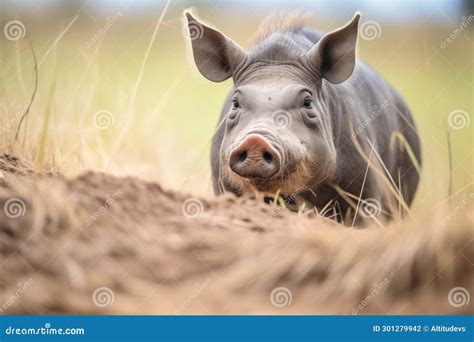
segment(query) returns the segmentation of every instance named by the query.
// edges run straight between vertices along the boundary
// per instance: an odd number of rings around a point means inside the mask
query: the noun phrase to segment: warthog
[[[200,31],[191,39],[194,62],[202,75],[213,82],[221,82],[232,77],[234,86],[224,104],[212,145],[212,169],[214,190],[218,194],[227,191],[240,195],[254,192],[279,193],[290,202],[303,202],[323,212],[332,207],[339,220],[355,219],[354,215],[375,217],[379,214],[390,217],[401,208],[406,210],[412,201],[419,181],[419,166],[421,162],[419,138],[409,109],[397,91],[375,71],[356,57],[356,49],[360,14],[356,14],[350,22],[337,30],[324,34],[306,28],[301,20],[292,16],[289,21],[282,16],[267,20],[251,50],[246,52],[235,42],[219,31],[201,22],[186,12],[190,34]]]

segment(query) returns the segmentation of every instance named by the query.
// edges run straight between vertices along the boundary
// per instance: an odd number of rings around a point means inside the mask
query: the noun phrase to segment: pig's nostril
[[[264,160],[268,163],[272,163],[273,159],[273,157],[270,153],[265,151],[262,155]]]
[[[276,174],[280,169],[280,159],[277,152],[268,142],[264,137],[256,134],[251,134],[231,152],[229,160],[229,165],[232,171],[242,177],[249,178],[269,178]]]
[[[244,151],[240,153],[238,157],[238,160],[241,162],[245,161],[245,160],[247,157],[247,151]]]

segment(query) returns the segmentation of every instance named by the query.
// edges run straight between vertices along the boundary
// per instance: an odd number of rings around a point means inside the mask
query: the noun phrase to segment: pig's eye
[[[303,107],[307,109],[311,109],[312,107],[312,99],[310,98],[305,98],[303,103]]]
[[[232,109],[235,110],[239,108],[239,103],[237,99],[233,99],[233,104]]]

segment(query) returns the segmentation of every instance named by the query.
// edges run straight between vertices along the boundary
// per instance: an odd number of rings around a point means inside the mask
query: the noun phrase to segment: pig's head
[[[233,188],[242,193],[255,191],[292,193],[314,188],[330,176],[335,168],[337,155],[335,149],[331,114],[327,109],[323,87],[324,80],[334,84],[343,82],[352,74],[355,64],[355,52],[359,17],[359,13],[345,26],[323,36],[315,45],[303,35],[292,32],[272,33],[247,53],[236,43],[217,30],[200,22],[187,12],[188,25],[192,40],[192,47],[195,64],[202,75],[211,81],[220,82],[232,77],[234,82],[234,89],[228,111],[220,124],[225,126],[225,132],[220,151],[220,176],[225,178]]]

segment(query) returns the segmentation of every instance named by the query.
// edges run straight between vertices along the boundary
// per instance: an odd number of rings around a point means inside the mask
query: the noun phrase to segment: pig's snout
[[[276,174],[280,169],[281,162],[279,154],[276,149],[275,150],[261,134],[250,134],[230,153],[230,168],[239,175],[246,178],[269,178]]]

